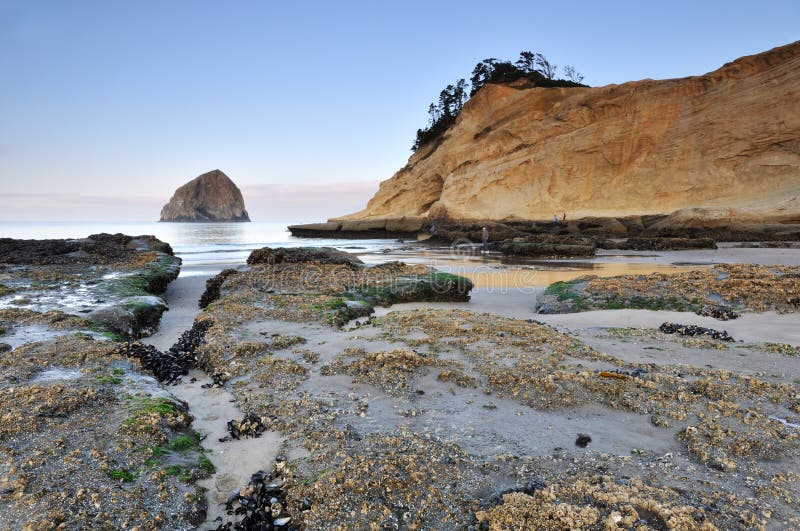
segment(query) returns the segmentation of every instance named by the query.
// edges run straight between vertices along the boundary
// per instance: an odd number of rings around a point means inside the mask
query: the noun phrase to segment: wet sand
[[[188,403],[190,412],[193,417],[192,427],[203,436],[202,445],[209,452],[207,456],[215,466],[216,472],[209,478],[198,481],[198,485],[207,489],[208,515],[206,524],[199,529],[216,529],[215,520],[219,517],[225,518],[225,503],[231,494],[247,483],[251,475],[259,469],[269,469],[277,456],[282,439],[279,433],[272,431],[266,431],[258,438],[253,438],[220,442],[219,439],[228,436],[227,421],[245,416],[236,405],[232,394],[223,388],[202,388],[213,382],[206,373],[194,369],[184,379],[185,383],[170,388],[174,396]]]
[[[224,504],[230,495],[249,480],[251,474],[260,469],[270,469],[280,448],[281,438],[279,432],[267,431],[258,438],[219,442],[220,438],[227,436],[227,421],[245,416],[236,405],[233,395],[224,388],[203,388],[203,384],[211,385],[212,381],[204,371],[194,370],[183,378],[183,383],[168,387],[172,395],[188,404],[190,413],[194,418],[191,426],[204,437],[201,444],[209,452],[207,456],[215,466],[216,471],[210,478],[198,481],[198,485],[207,489],[208,514],[207,521],[200,529],[216,529],[215,519],[225,517]],[[198,302],[205,288],[205,281],[215,273],[206,266],[188,267],[183,269],[179,277],[170,284],[164,296],[170,309],[163,315],[159,332],[141,342],[153,345],[164,351],[174,344],[182,332],[191,328],[195,317],[199,312]]]
[[[747,342],[780,342],[800,347],[800,330],[798,314],[779,314],[775,312],[747,313],[735,320],[723,322],[710,317],[700,316],[691,312],[660,311],[627,309],[617,310],[602,310],[561,314],[536,314],[536,296],[543,292],[544,288],[498,290],[487,288],[473,290],[471,300],[467,303],[422,303],[398,304],[388,308],[376,308],[376,317],[390,312],[424,308],[458,308],[481,313],[489,313],[510,318],[533,319],[555,326],[561,330],[575,330],[603,327],[636,327],[657,328],[666,321],[695,325],[728,331],[735,339]]]
[[[567,453],[584,453],[579,449],[573,449],[576,432],[590,431],[596,440],[592,450],[623,456],[629,455],[631,450],[644,447],[663,453],[679,449],[672,433],[654,427],[647,418],[632,413],[613,410],[599,405],[586,405],[566,413],[559,411],[545,411],[529,408],[512,399],[486,393],[481,388],[451,393],[452,384],[437,380],[438,370],[432,370],[415,382],[416,388],[425,392],[416,396],[388,395],[345,374],[327,374],[320,370],[348,348],[359,347],[371,352],[392,351],[400,346],[399,342],[383,340],[382,328],[372,327],[341,331],[315,323],[292,323],[276,320],[249,323],[240,333],[242,338],[259,337],[263,333],[302,336],[306,341],[303,346],[319,356],[318,361],[309,368],[308,377],[295,391],[296,395],[308,394],[341,403],[363,402],[368,408],[358,425],[362,434],[386,432],[397,429],[405,429],[434,435],[444,441],[456,443],[470,453],[488,458],[499,452],[511,452],[521,455],[547,456],[556,447],[564,448]],[[447,359],[469,367],[470,362],[455,348],[442,355]],[[271,356],[283,359],[297,359],[295,352],[276,352]],[[408,414],[409,411],[425,411],[424,415]],[[540,426],[533,436],[530,425]],[[302,449],[292,447],[293,453]]]
[[[597,261],[602,262],[617,262],[666,263],[677,264],[688,263],[701,264],[746,263],[764,265],[778,265],[795,266],[800,265],[800,249],[794,248],[746,248],[736,247],[734,243],[720,243],[717,250],[708,249],[677,251],[624,251],[602,250],[598,252]]]
[[[645,275],[653,273],[676,273],[704,269],[707,265],[695,265],[679,266],[668,264],[630,263],[604,263],[554,262],[545,264],[508,266],[508,265],[477,264],[467,261],[449,261],[439,264],[430,264],[445,272],[469,278],[477,288],[491,288],[497,291],[523,288],[547,286],[553,283],[571,280],[588,275],[596,275],[602,277],[635,274]]]
[[[793,266],[800,265],[800,248],[749,248],[737,247],[737,243],[720,243],[718,249],[706,249],[671,251],[599,250],[594,258],[541,260],[529,258],[505,257],[499,253],[491,252],[484,256],[476,249],[461,250],[444,247],[436,248],[414,245],[401,245],[385,249],[383,253],[367,253],[359,255],[362,260],[369,264],[393,260],[401,260],[411,263],[422,263],[435,266],[456,265],[462,262],[472,266],[483,265],[517,267],[533,264],[545,267],[556,267],[560,264],[590,269],[594,267],[612,264],[646,264],[663,266],[684,264],[707,265],[726,263],[748,263],[764,265],[784,265]],[[358,250],[348,250],[357,254]]]
[[[167,302],[169,309],[162,316],[158,332],[151,336],[142,340],[143,343],[151,344],[161,350],[165,350],[172,346],[183,331],[191,328],[195,317],[199,312],[198,301],[205,288],[205,281],[216,273],[209,273],[205,267],[202,274],[196,274],[197,268],[188,267],[182,267],[179,277],[170,284],[163,296]]]
[[[387,248],[385,253],[367,253],[358,256],[367,264],[374,264],[396,260],[427,265],[446,272],[470,278],[478,289],[489,288],[509,291],[514,289],[539,287],[588,275],[603,277],[626,275],[645,275],[653,273],[675,273],[706,269],[716,264],[737,263],[796,266],[800,264],[800,249],[782,248],[742,248],[725,246],[714,250],[709,249],[678,251],[631,251],[599,250],[595,258],[579,259],[561,259],[543,260],[505,257],[498,253],[492,252],[482,255],[475,249],[428,248],[419,246],[406,246],[395,248]]]

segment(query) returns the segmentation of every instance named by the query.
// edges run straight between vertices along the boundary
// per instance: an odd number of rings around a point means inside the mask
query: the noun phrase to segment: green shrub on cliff
[[[467,82],[461,78],[454,84],[449,85],[441,91],[437,102],[430,104],[428,111],[429,121],[427,128],[417,130],[415,141],[411,151],[416,151],[420,148],[437,139],[454,123],[467,100],[474,95],[487,83],[503,84],[524,80],[524,87],[586,87],[581,82],[584,77],[571,66],[563,67],[565,79],[557,79],[557,65],[549,62],[542,54],[523,51],[515,63],[489,58],[478,63],[473,70],[470,80],[471,89],[467,97]]]

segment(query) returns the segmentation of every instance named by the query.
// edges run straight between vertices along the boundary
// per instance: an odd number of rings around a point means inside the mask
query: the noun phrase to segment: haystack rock
[[[201,175],[187,183],[177,189],[167,205],[162,208],[160,221],[175,222],[250,222],[249,216],[245,208],[243,197],[240,190],[226,174],[217,169]]]
[[[744,57],[705,75],[665,80],[644,80],[600,87],[574,88],[526,88],[488,83],[467,102],[456,122],[441,138],[417,150],[401,170],[384,182],[364,210],[314,226],[316,230],[334,227],[374,230],[376,226],[414,228],[431,219],[512,221],[544,220],[567,213],[568,219],[670,215],[659,223],[708,226],[737,223],[800,224],[800,41],[756,55]]]

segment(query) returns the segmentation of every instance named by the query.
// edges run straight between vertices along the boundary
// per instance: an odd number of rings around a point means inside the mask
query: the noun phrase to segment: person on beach
[[[553,224],[557,224],[558,223],[558,219],[556,214],[554,214],[553,217]]]
[[[566,213],[564,212],[563,214],[562,221],[566,221]]]
[[[488,231],[487,227],[484,226],[482,229],[482,247],[483,253],[487,253],[488,249],[489,232]]]

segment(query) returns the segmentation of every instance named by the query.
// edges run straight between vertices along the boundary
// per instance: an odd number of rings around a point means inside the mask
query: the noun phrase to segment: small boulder
[[[265,247],[253,251],[247,259],[249,265],[267,264],[272,265],[283,263],[300,263],[304,262],[322,264],[343,264],[353,268],[363,267],[363,262],[355,255],[329,247],[313,248],[273,248]]]
[[[585,257],[594,256],[596,251],[593,245],[562,244],[554,243],[518,242],[510,242],[501,244],[500,249],[504,255],[541,257]]]
[[[118,334],[126,338],[138,338],[150,335],[157,330],[161,316],[168,308],[166,304],[159,296],[134,296],[124,298],[118,304],[102,307],[89,313],[87,318],[95,325]]]

